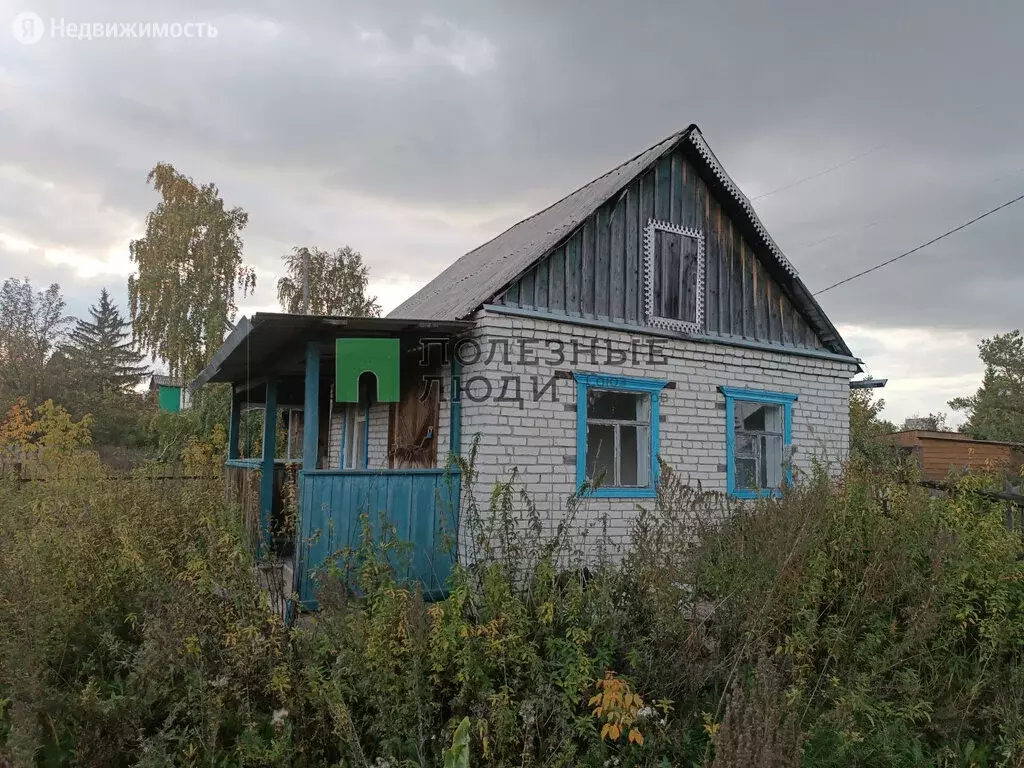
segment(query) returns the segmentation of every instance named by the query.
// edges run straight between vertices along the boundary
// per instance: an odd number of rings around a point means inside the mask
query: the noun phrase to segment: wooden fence
[[[1005,503],[1005,523],[1008,530],[1022,536],[1022,550],[1024,550],[1024,494],[1017,493],[1012,491],[998,491],[987,489],[976,489],[966,490],[952,484],[925,479],[919,481],[922,486],[953,496],[960,493],[974,494],[985,499]]]

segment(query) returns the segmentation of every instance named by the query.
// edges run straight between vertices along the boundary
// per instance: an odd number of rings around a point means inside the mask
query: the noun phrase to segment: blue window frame
[[[660,393],[668,381],[641,378],[582,373],[574,373],[577,389],[577,441],[576,472],[577,490],[587,481],[601,480],[599,487],[593,489],[589,494],[596,497],[649,498],[654,497],[658,478],[658,462]]]
[[[727,491],[731,496],[747,499],[780,495],[784,484],[792,484],[792,471],[789,461],[792,438],[792,405],[798,396],[793,394],[725,387],[720,387],[726,403]]]

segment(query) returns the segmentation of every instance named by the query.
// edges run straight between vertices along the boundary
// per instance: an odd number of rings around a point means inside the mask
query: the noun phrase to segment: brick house
[[[439,520],[457,527],[459,508],[471,492],[483,507],[493,484],[515,468],[543,518],[556,523],[568,500],[586,482],[591,484],[578,525],[583,529],[606,520],[612,540],[624,540],[638,507],[654,497],[661,459],[694,484],[745,499],[776,493],[813,459],[837,466],[848,454],[848,384],[860,365],[694,125],[674,134],[460,258],[385,318],[361,319],[258,314],[238,327],[193,387],[212,380],[234,385],[233,433],[244,402],[262,403],[268,425],[282,407],[303,412],[299,540],[316,530],[332,529],[331,540],[299,551],[298,577],[304,601],[313,599],[307,576],[351,530],[357,505],[380,507],[423,551],[433,550]],[[381,374],[370,364],[347,356],[347,339],[392,339],[401,374],[392,396],[381,397]],[[265,439],[259,525],[271,527],[275,447]],[[464,488],[446,458],[463,452],[476,443],[476,487]],[[448,561],[424,556],[410,574],[436,587]],[[234,470],[253,469],[232,455]]]

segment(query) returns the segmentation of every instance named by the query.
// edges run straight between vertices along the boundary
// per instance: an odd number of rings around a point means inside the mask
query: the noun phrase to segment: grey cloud
[[[228,203],[250,211],[246,257],[269,274],[282,253],[296,243],[351,244],[364,252],[378,279],[423,281],[465,251],[690,122],[698,122],[725,166],[751,196],[791,184],[875,147],[881,147],[848,165],[754,202],[769,228],[813,291],[901,252],[1018,193],[1024,183],[1024,108],[1016,97],[1018,35],[1024,12],[1018,3],[963,4],[920,0],[905,3],[723,2],[696,4],[592,2],[305,2],[183,0],[177,3],[51,0],[32,5],[39,14],[79,21],[191,21],[217,24],[216,40],[49,40],[23,47],[0,37],[0,162],[54,186],[0,185],[0,232],[14,230],[36,242],[86,250],[115,240],[124,221],[141,223],[156,197],[143,183],[147,169],[164,159],[201,181],[216,180]],[[1022,324],[1017,307],[1024,284],[1019,252],[1021,208],[1000,214],[921,253],[820,297],[835,323],[868,327],[923,328],[980,335]],[[269,283],[256,298],[272,304]]]
[[[44,289],[53,283],[59,284],[67,306],[67,314],[76,317],[85,317],[89,306],[97,302],[101,288],[107,287],[112,297],[123,313],[127,314],[127,290],[124,282],[107,275],[102,275],[68,281],[69,270],[66,266],[47,261],[41,251],[14,251],[0,246],[0,264],[3,270],[0,274],[0,282],[8,278],[29,279],[36,290]]]

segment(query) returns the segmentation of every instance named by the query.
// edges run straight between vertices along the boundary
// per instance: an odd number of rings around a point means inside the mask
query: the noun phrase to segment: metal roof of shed
[[[182,381],[180,378],[162,374],[153,374],[150,378],[150,390],[161,386],[172,387],[182,387]]]

